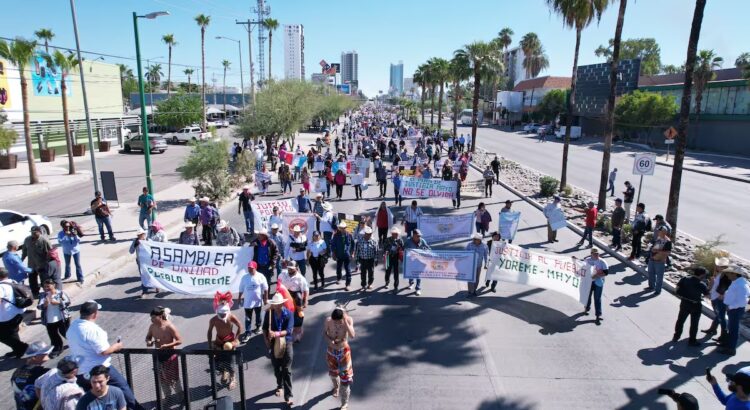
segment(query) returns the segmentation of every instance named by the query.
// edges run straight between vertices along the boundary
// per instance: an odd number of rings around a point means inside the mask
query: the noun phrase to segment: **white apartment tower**
[[[284,25],[284,64],[285,78],[290,79],[305,80],[304,55],[304,32],[303,25],[299,24],[291,24],[289,25]]]

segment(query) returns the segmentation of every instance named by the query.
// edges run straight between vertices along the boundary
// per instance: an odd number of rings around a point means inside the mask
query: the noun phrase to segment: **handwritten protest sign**
[[[363,175],[361,174],[355,174],[351,175],[351,185],[360,185],[363,183],[364,179]]]
[[[427,179],[411,177],[404,177],[401,182],[400,195],[406,198],[454,198],[456,191],[456,181],[446,181],[434,179]]]
[[[556,231],[564,228],[567,226],[566,222],[566,218],[562,209],[558,207],[553,209],[548,213],[547,217],[548,217],[551,229]]]
[[[290,199],[266,201],[255,201],[251,202],[251,206],[254,216],[254,224],[256,229],[264,228],[268,229],[268,219],[273,213],[273,207],[276,205],[281,213],[290,212],[297,212],[297,204],[295,200],[290,198]]]

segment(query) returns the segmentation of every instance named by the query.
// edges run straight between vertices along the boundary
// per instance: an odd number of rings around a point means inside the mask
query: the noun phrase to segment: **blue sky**
[[[431,57],[439,56],[449,58],[454,50],[474,40],[489,40],[506,25],[515,31],[514,44],[527,32],[534,31],[538,34],[549,56],[550,68],[544,75],[570,75],[575,33],[562,27],[559,17],[550,14],[544,0],[466,0],[461,2],[442,0],[266,0],[272,9],[272,16],[282,24],[304,24],[306,73],[319,72],[318,61],[338,62],[342,50],[358,50],[360,87],[370,96],[388,88],[389,64],[403,59],[405,76],[409,76],[419,64]],[[206,82],[210,85],[213,74],[221,82],[221,59],[232,61],[232,69],[227,77],[227,85],[239,85],[239,67],[236,43],[214,39],[218,35],[242,40],[246,84],[248,80],[246,31],[234,21],[247,19],[255,0],[76,0],[82,49],[131,58],[135,56],[131,13],[168,10],[172,15],[153,20],[139,20],[143,57],[161,57],[166,72],[167,48],[160,42],[161,34],[174,33],[178,44],[173,53],[173,62],[180,64],[200,66],[200,33],[192,17],[200,13],[211,15],[212,21],[207,32],[206,65]],[[684,60],[694,4],[693,0],[629,0],[623,38],[654,37],[661,46],[662,63],[680,65]],[[737,54],[750,50],[750,27],[746,18],[750,13],[750,0],[710,0],[706,8],[700,47],[714,50],[726,60],[725,67],[732,67]],[[31,36],[37,28],[51,28],[57,35],[52,44],[73,47],[74,41],[68,0],[35,0],[4,3],[4,22],[0,31],[2,37]],[[594,24],[583,31],[580,64],[601,62],[592,51],[613,36],[618,2],[606,11],[599,25]],[[279,29],[273,45],[273,75],[277,78],[283,77],[282,35]],[[186,81],[182,67],[173,67],[173,80]],[[125,62],[135,68],[135,62],[106,57],[109,62]]]

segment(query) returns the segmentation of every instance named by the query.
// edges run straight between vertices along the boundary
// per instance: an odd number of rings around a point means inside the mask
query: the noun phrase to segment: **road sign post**
[[[677,130],[673,127],[668,128],[664,133],[665,138],[665,143],[667,146],[667,154],[666,159],[667,163],[669,161],[670,151],[670,145],[674,143],[674,139],[678,134]]]
[[[654,173],[656,162],[656,153],[639,153],[634,156],[633,175],[640,175],[640,179],[638,189],[636,204],[641,202],[640,201],[641,188],[642,184],[644,175],[653,175]]]

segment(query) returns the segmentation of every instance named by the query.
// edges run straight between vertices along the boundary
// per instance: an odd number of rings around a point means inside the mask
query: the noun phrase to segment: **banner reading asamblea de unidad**
[[[251,201],[251,207],[253,211],[255,229],[259,230],[262,228],[269,229],[268,222],[271,215],[273,215],[273,207],[277,205],[280,213],[297,212],[297,206],[296,202],[292,197],[291,199],[264,201]]]
[[[403,177],[400,189],[400,195],[406,198],[446,198],[451,199],[455,197],[456,191],[456,181],[446,181],[435,179],[430,179],[410,177]]]
[[[246,267],[253,257],[253,247],[213,247],[182,245],[166,242],[141,241],[138,250],[138,261],[141,273],[141,280],[145,286],[157,288],[180,294],[211,297],[218,291],[222,292],[231,291],[237,294],[242,276],[246,273]]]
[[[474,213],[459,215],[423,215],[419,217],[417,222],[423,238],[430,243],[454,239],[468,239],[474,231]]]
[[[570,257],[531,251],[504,241],[495,241],[492,246],[490,252],[486,279],[521,284],[555,291],[566,295],[577,300],[582,304],[586,304],[592,281],[591,267],[583,261],[575,260]]]

